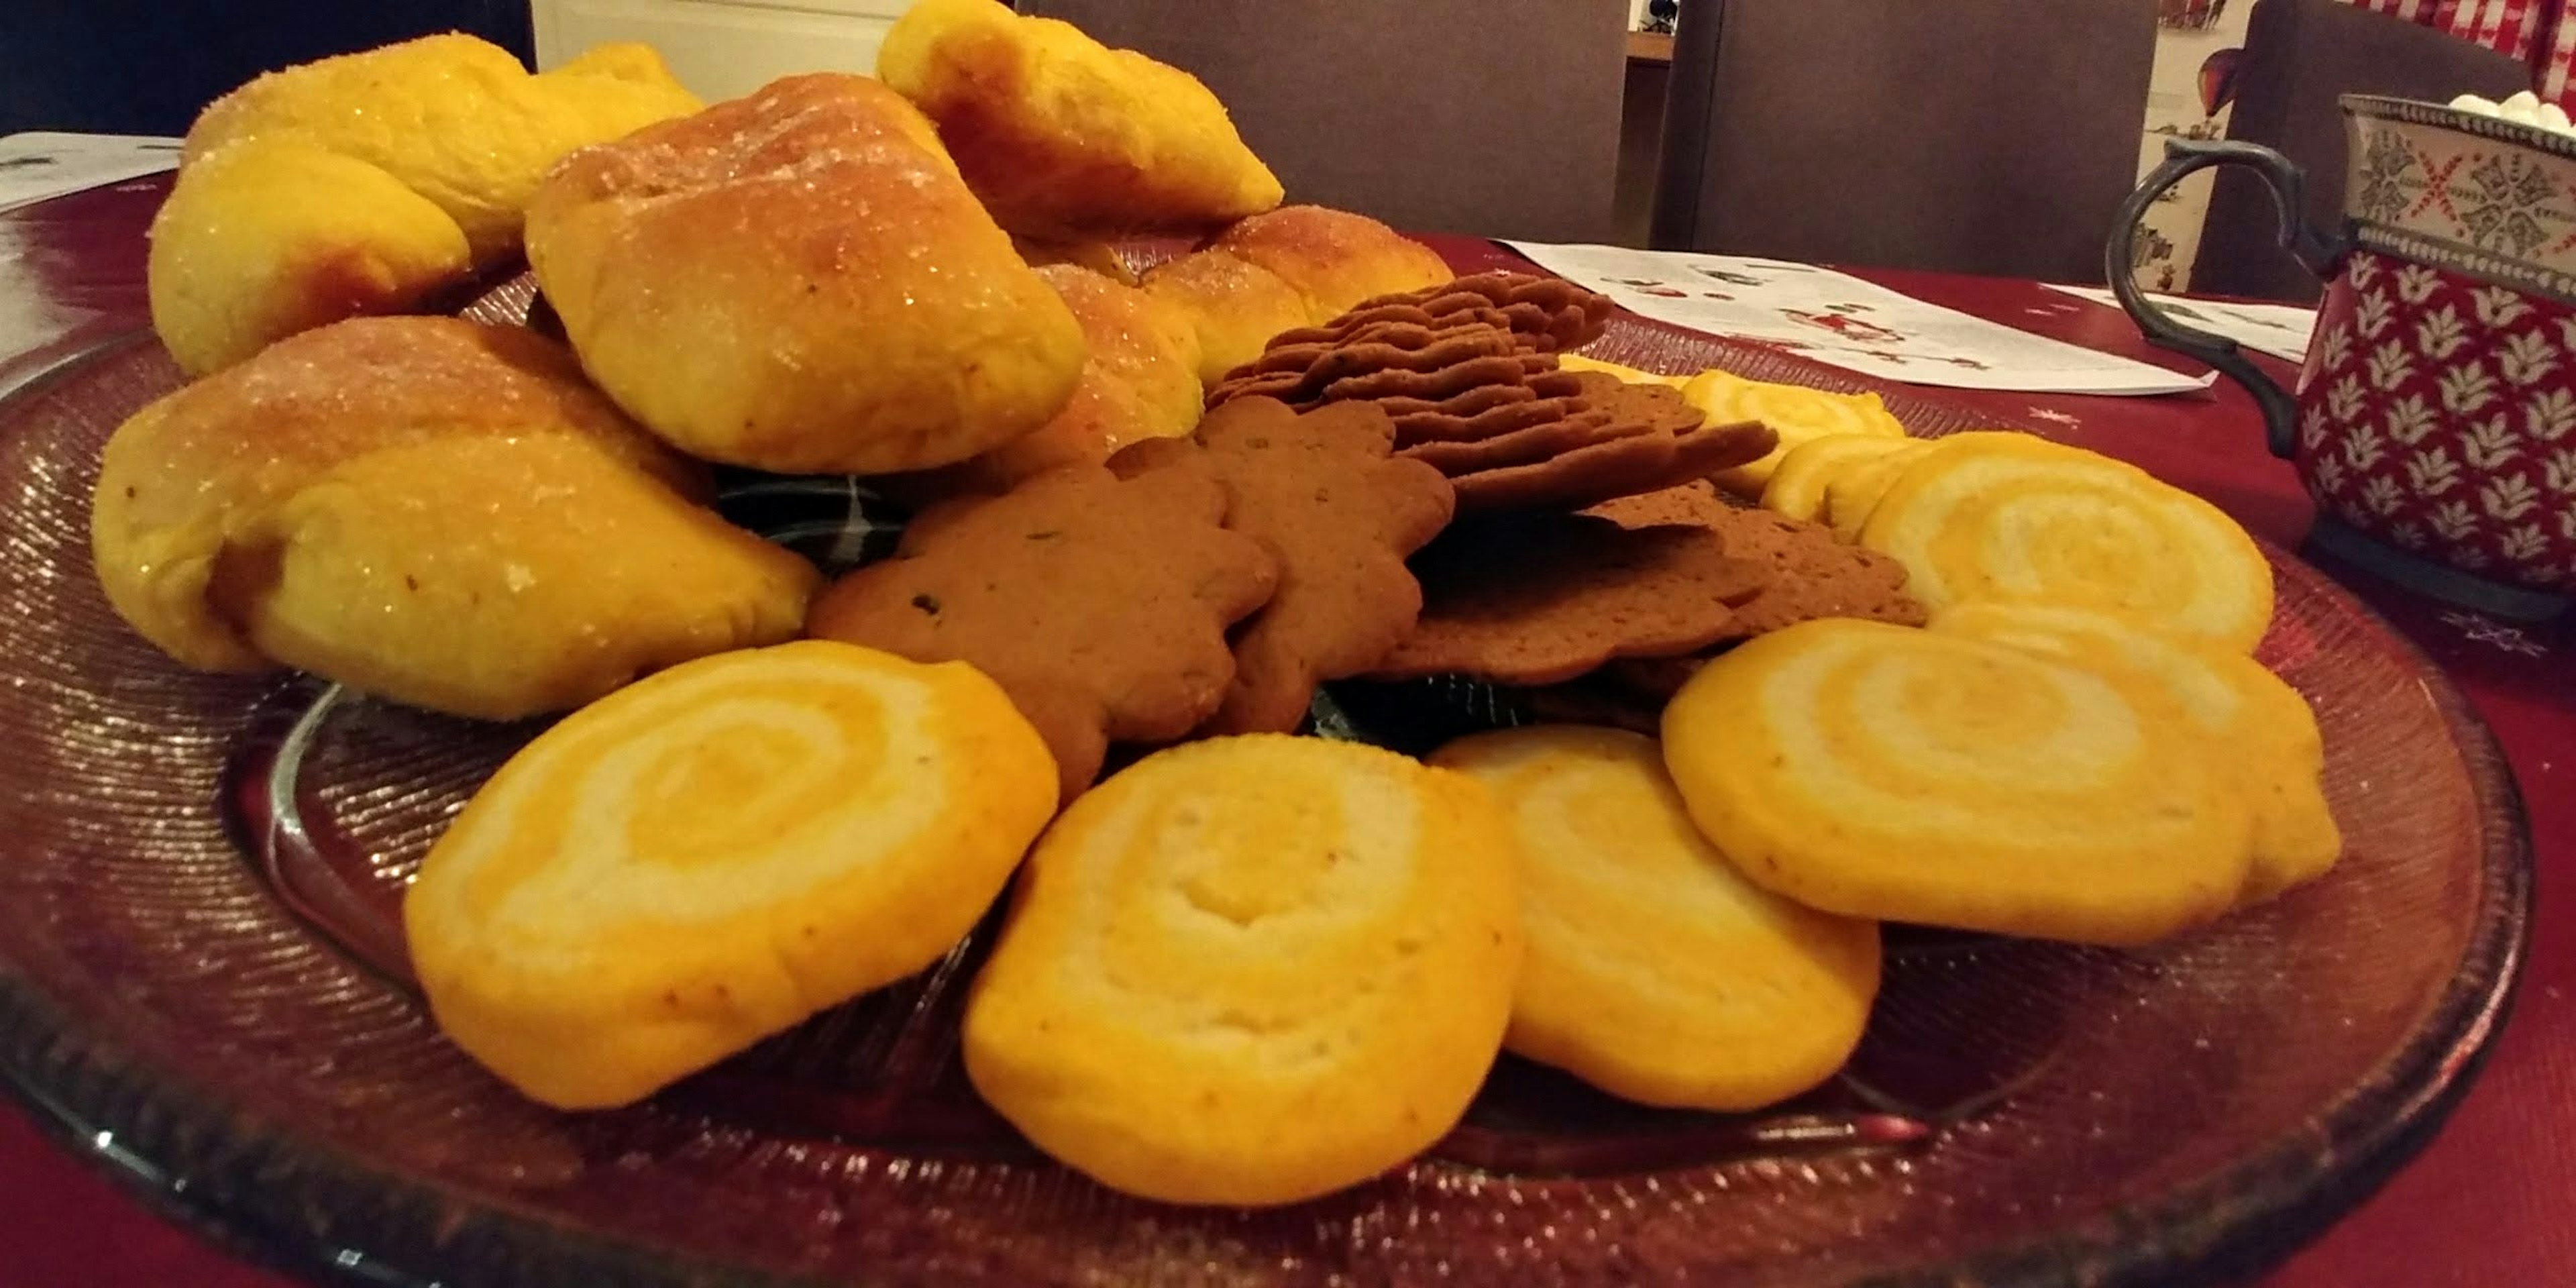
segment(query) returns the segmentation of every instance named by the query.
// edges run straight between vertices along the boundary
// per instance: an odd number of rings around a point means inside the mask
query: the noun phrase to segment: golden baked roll
[[[2209,502],[2108,457],[2016,432],[1954,434],[1906,464],[1869,513],[1858,542],[1906,565],[1910,592],[1935,612],[1959,603],[1997,601],[2092,609],[2118,614],[2150,627],[2250,653],[2267,630],[2274,609],[2270,563],[2242,527]]]
[[[1484,1078],[1505,1032],[1522,946],[1516,851],[1490,794],[1474,780],[1369,746],[1274,735],[1248,735],[1187,744],[1148,757],[1077,799],[1032,852],[995,953],[973,986],[964,1023],[964,1065],[979,1093],[1043,1151],[1116,1190],[1174,1203],[1252,1205],[1296,1202],[1369,1179],[1408,1160],[1454,1126]]]
[[[1270,209],[1282,200],[1282,185],[1242,141],[1221,103],[1195,77],[1132,51],[1109,49],[1064,21],[1017,16],[1000,0],[916,0],[887,34],[878,56],[878,78],[920,107],[937,125],[967,182],[1004,226],[1018,233],[1063,239],[1134,230],[1212,226]]]
[[[1530,1059],[1564,1069],[1614,1095],[1653,1105],[1714,1110],[1752,1110],[1796,1095],[1827,1079],[1848,1057],[1865,1027],[1880,978],[1878,925],[1813,911],[1750,883],[1694,828],[1652,738],[1618,730],[1562,725],[1517,728],[1472,735],[1442,747],[1429,762],[1485,781],[1505,808],[1520,845],[1526,951],[1505,1048]]]
[[[1215,388],[1233,369],[1259,356],[1273,335],[1314,324],[1305,296],[1277,274],[1221,251],[1201,250],[1158,266],[1144,274],[1143,288],[1190,323],[1196,343],[1196,371],[1204,387]]]
[[[297,667],[392,699],[458,714],[502,720],[580,705],[647,671],[713,652],[793,638],[818,575],[803,559],[730,526],[703,505],[703,470],[642,433],[584,382],[569,352],[523,329],[428,317],[356,319],[309,331],[143,408],[106,445],[93,514],[94,561],[111,604],[140,634],[184,665],[213,671]]]
[[[1083,330],[1089,354],[1075,392],[1063,410],[1039,429],[958,465],[902,482],[899,489],[923,500],[963,492],[1001,493],[1045,470],[1073,463],[1100,464],[1126,444],[1151,438],[1176,437],[1192,432],[1204,411],[1203,390],[1195,370],[1196,334],[1175,309],[1145,292],[1071,263],[1041,266],[1035,271],[1061,296]]]
[[[1663,712],[1665,761],[1697,827],[1746,877],[1810,907],[1849,916],[2108,945],[2139,945],[2205,922],[2234,904],[2249,872],[2253,818],[2245,796],[2231,788],[2208,742],[2158,684],[2096,671],[1981,639],[1846,619],[1812,621],[1754,639],[1704,664]]]
[[[2239,903],[2259,902],[2323,874],[2341,856],[2342,840],[2321,788],[2325,749],[2314,713],[2298,692],[2258,662],[2231,649],[2143,628],[2138,623],[2098,611],[2024,604],[1976,603],[1951,608],[1933,618],[1930,629],[2000,642],[2069,660],[2092,669],[2122,672],[2163,687],[2221,755],[2235,766],[2228,780],[2249,797],[2254,819],[2252,865]]]
[[[191,126],[183,151],[183,166],[242,139],[290,137],[377,167],[445,211],[462,229],[480,262],[491,262],[517,249],[525,206],[549,167],[575,149],[619,137],[641,126],[696,111],[700,103],[674,80],[649,46],[604,46],[551,72],[532,76],[511,53],[475,37],[450,32],[326,59],[262,75],[210,104]]]
[[[1143,281],[1147,290],[1172,305],[1193,325],[1199,343],[1198,370],[1202,384],[1212,389],[1232,370],[1258,357],[1271,338],[1286,330],[1325,324],[1364,300],[1450,282],[1455,276],[1435,252],[1368,217],[1316,206],[1289,206],[1238,222],[1200,250],[1149,270]]]
[[[1310,325],[1320,325],[1371,298],[1414,291],[1452,281],[1456,275],[1436,252],[1367,216],[1314,205],[1292,205],[1242,220],[1219,234],[1207,247],[1271,271],[1297,290],[1306,303]]]
[[[528,258],[589,375],[644,426],[696,456],[780,472],[890,473],[960,462],[1036,429],[1062,410],[1077,384],[1087,351],[1076,320],[961,183],[919,112],[881,84],[863,77],[821,74],[782,79],[747,97],[580,152],[553,172],[529,207]]]
[[[991,682],[964,664],[922,665],[841,643],[808,641],[702,659],[649,678],[571,716],[531,741],[482,788],[432,849],[403,902],[408,949],[437,1024],[465,1051],[533,1099],[563,1109],[625,1105],[815,1013],[931,965],[977,923],[1054,809],[1056,775],[1041,740]]]
[[[1057,241],[1015,235],[1012,241],[1025,262],[1038,269],[1058,265],[1075,265],[1089,269],[1122,284],[1133,286],[1140,284],[1140,275],[1117,243],[1105,240]]]
[[[295,137],[246,139],[203,155],[182,170],[151,226],[147,281],[154,327],[183,371],[203,375],[244,360],[283,337],[360,314],[412,311],[429,295],[471,277],[475,263],[465,235],[448,214],[380,168]]]
[[[568,152],[698,108],[647,46],[604,46],[550,73],[532,77],[505,50],[471,37],[451,33],[327,59],[262,76],[210,104],[187,134],[179,180],[153,227],[148,282],[155,327],[185,371],[203,376],[299,330],[361,314],[403,311],[517,254],[525,203],[546,169]]]

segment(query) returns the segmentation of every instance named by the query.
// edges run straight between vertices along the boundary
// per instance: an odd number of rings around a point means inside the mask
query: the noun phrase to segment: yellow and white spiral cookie
[[[1760,507],[1801,521],[1818,521],[1822,515],[1828,485],[1844,470],[1862,462],[1911,451],[1923,445],[1911,440],[1859,435],[1837,435],[1808,441],[1790,450],[1776,466],[1759,496]]]
[[[1683,385],[1684,397],[1714,425],[1755,419],[1773,428],[1779,444],[1764,457],[1714,476],[1723,489],[1748,499],[1759,499],[1777,466],[1798,446],[1822,438],[1845,436],[1904,438],[1907,433],[1876,393],[1841,394],[1805,386],[1751,380],[1712,368]]]
[[[1372,747],[1271,734],[1185,744],[1150,756],[1079,797],[1032,853],[997,950],[974,985],[963,1028],[966,1070],[981,1096],[1047,1154],[1117,1190],[1173,1203],[1259,1205],[1297,1202],[1366,1180],[1405,1162],[1453,1127],[1485,1077],[1503,1039],[1522,950],[1516,852],[1494,801],[1477,781]]]
[[[1697,826],[1747,877],[1803,904],[1839,915],[2119,946],[2145,943],[2208,920],[2232,905],[2247,877],[2252,823],[2246,797],[2226,787],[2208,742],[2159,687],[1974,638],[1852,620],[1819,620],[1760,637],[1708,662],[1663,713],[1664,758]]]
[[[461,1048],[536,1101],[572,1109],[625,1105],[819,1011],[931,965],[974,926],[1055,809],[1057,775],[1044,743],[994,683],[964,664],[923,665],[843,643],[808,641],[696,660],[635,683],[572,715],[525,746],[477,794],[428,856],[403,906],[410,952],[436,1022]]]
[[[2087,610],[1993,603],[1956,606],[1934,617],[1930,629],[1976,637],[2055,656],[2098,670],[2122,671],[2162,685],[2217,749],[2214,753],[2239,766],[2227,776],[2250,796],[2254,820],[2252,865],[2239,905],[2258,902],[2325,873],[2341,854],[2341,837],[2321,789],[2325,750],[2314,713],[2299,693],[2251,657],[2227,649],[2139,629],[2119,617]]]
[[[1809,1090],[1839,1068],[1861,1037],[1881,975],[1878,925],[1816,912],[1750,883],[1694,829],[1652,738],[1614,729],[1540,725],[1472,735],[1442,747],[1430,762],[1482,779],[1504,805],[1523,853],[1523,917],[1527,946],[1506,1049],[1565,1070],[1614,1095],[1652,1105],[1726,1111],[1760,1108]]]
[[[1825,473],[1823,492],[1816,519],[1829,525],[1836,539],[1847,544],[1856,543],[1870,513],[1891,486],[1914,461],[1937,448],[1934,441],[1908,441],[1896,450],[1841,463]]]
[[[2126,615],[2148,626],[2249,653],[2268,629],[2275,589],[2268,561],[2244,530],[2214,505],[2120,461],[2018,433],[1956,435],[1911,462],[1878,500],[1860,533],[1860,545],[1895,557],[1909,569],[1909,592],[1936,612],[1951,605],[1994,600],[2102,610]]]
[[[1595,372],[1610,375],[1626,383],[1663,385],[1677,389],[1683,389],[1693,377],[1652,372],[1628,365],[1569,352],[1557,354],[1558,369],[1576,372]]]

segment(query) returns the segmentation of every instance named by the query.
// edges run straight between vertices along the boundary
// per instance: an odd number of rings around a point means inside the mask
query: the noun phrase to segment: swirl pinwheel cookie
[[[2229,777],[2251,796],[2254,814],[2253,864],[2239,902],[2253,904],[2323,874],[2341,854],[2341,836],[2321,791],[2324,746],[2314,713],[2298,692],[2252,658],[2228,649],[2143,630],[2118,617],[2086,610],[1983,602],[1951,608],[1932,620],[1934,630],[1991,640],[2070,660],[2093,669],[2125,673],[2162,686],[2216,747],[2239,767]]]
[[[1760,498],[1773,473],[1789,452],[1811,441],[1829,437],[1854,436],[1902,439],[1907,433],[1876,393],[1842,394],[1806,386],[1751,380],[1717,368],[1704,371],[1682,384],[1685,398],[1714,424],[1751,419],[1768,425],[1777,434],[1778,445],[1764,457],[1714,476],[1718,485],[1746,499]]]
[[[1174,1203],[1252,1205],[1296,1202],[1366,1180],[1408,1160],[1454,1126],[1483,1080],[1504,1036],[1522,947],[1517,853],[1490,793],[1474,780],[1362,744],[1251,734],[1190,744],[1151,755],[1080,798],[1048,832],[1031,856],[994,955],[974,984],[964,1022],[964,1066],[981,1096],[1047,1154],[1117,1190]]]
[[[1860,463],[1907,451],[1917,445],[1906,439],[1859,435],[1837,435],[1814,439],[1790,449],[1773,467],[1759,495],[1760,507],[1798,520],[1815,521],[1822,517],[1828,484],[1842,471]]]
[[[2213,918],[2233,904],[2248,877],[2252,830],[2249,802],[2227,783],[2206,739],[2158,685],[2079,667],[1985,640],[1867,622],[1826,619],[1759,637],[1705,664],[1664,711],[1665,760],[1697,826],[1748,878],[1813,908],[1850,916],[2117,946],[2146,943]]]
[[[2021,434],[1996,432],[1954,436],[1908,464],[1869,513],[1859,544],[1894,557],[1907,566],[1911,592],[1934,611],[1966,602],[2008,601],[2109,611],[2150,627],[2249,653],[2269,627],[2274,589],[2269,563],[2244,530],[2215,506],[2120,461]]]
[[[563,1109],[627,1104],[828,1007],[928,966],[975,925],[1054,810],[1056,775],[1043,742],[994,683],[962,664],[922,665],[845,644],[809,641],[703,659],[641,681],[563,720],[525,747],[480,791],[429,854],[403,905],[409,949],[437,1024],[463,1049],[532,1099]]]
[[[1476,777],[1494,790],[1521,844],[1526,948],[1506,1049],[1566,1070],[1611,1093],[1646,1104],[1714,1110],[1750,1110],[1797,1095],[1832,1075],[1859,1041],[1879,982],[1880,948],[1877,924],[1813,911],[1748,882],[1692,826],[1653,740],[1635,733],[1572,726],[1535,726],[1473,735],[1440,748],[1430,763]]]

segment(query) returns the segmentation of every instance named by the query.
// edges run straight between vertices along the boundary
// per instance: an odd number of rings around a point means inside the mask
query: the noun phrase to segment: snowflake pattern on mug
[[[2357,530],[2456,567],[2537,588],[2576,589],[2576,367],[2569,354],[2576,332],[2576,307],[2370,250],[2352,253],[2324,311],[2296,439],[2303,474],[2320,504]]]

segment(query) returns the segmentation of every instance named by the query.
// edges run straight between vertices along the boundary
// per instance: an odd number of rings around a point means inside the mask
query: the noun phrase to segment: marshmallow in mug
[[[2533,125],[2576,138],[2576,125],[2571,125],[2569,114],[2554,103],[2543,102],[2530,90],[2512,95],[2500,104],[2476,95],[2462,95],[2448,104],[2452,109]]]

